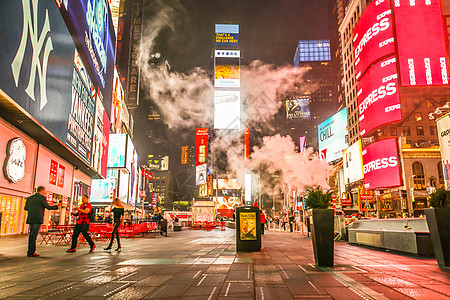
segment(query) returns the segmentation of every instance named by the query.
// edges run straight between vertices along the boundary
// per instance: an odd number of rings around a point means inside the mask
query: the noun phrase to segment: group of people
[[[44,186],[39,186],[36,193],[32,196],[28,197],[24,208],[28,213],[26,222],[29,226],[29,235],[27,257],[37,257],[40,255],[36,251],[36,242],[44,217],[45,209],[50,210],[58,210],[61,206],[61,202],[56,205],[48,205],[46,198],[46,190]],[[82,202],[80,206],[74,208],[72,215],[76,216],[76,223],[74,227],[71,244],[71,246],[66,252],[71,253],[76,252],[76,250],[80,233],[81,233],[90,247],[90,252],[94,251],[96,246],[89,234],[89,227],[94,215],[93,212],[92,206],[89,202],[89,198],[87,195],[83,195],[81,201]],[[117,242],[117,251],[121,251],[121,246],[119,234],[119,226],[123,223],[124,211],[124,207],[119,199],[117,198],[112,201],[110,209],[114,217],[113,220],[113,228],[109,245],[104,250],[111,250],[115,237]]]

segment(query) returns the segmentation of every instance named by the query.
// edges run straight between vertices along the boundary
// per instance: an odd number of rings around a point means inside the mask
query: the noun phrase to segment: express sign
[[[354,36],[353,40],[355,52],[355,65],[356,79],[359,79],[371,64],[378,59],[387,55],[395,52],[392,24],[391,9],[390,0],[378,0],[372,2],[364,11],[360,19],[353,32]]]
[[[400,169],[398,159],[398,151],[396,138],[392,138],[373,143],[367,147],[362,151],[365,188],[370,189],[392,187],[400,186],[401,184]]]
[[[394,0],[394,11],[398,51],[399,65],[402,86],[415,86],[448,85],[449,83],[447,55],[440,3],[440,0]]]
[[[359,115],[361,134],[363,136],[379,126],[402,119],[398,87],[398,83],[396,67],[396,60],[394,56],[391,56],[374,64],[363,77],[357,86],[358,90]]]

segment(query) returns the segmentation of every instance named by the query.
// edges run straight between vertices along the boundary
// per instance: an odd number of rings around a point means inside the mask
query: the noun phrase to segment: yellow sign
[[[257,240],[256,225],[256,212],[247,212],[249,213],[240,212],[240,239],[243,240]]]

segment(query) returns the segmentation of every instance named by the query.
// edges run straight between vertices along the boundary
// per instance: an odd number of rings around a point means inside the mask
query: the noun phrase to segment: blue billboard
[[[328,162],[332,162],[340,158],[343,158],[343,151],[348,148],[347,139],[347,113],[346,109],[343,109],[325,121],[318,125],[318,136],[320,157]]]
[[[237,24],[215,24],[215,45],[218,46],[238,46],[239,44],[239,25]]]
[[[294,60],[294,67],[298,67],[299,62],[303,62],[326,61],[331,61],[331,55],[330,40],[326,40],[300,40],[297,45]]]
[[[80,52],[80,56],[86,61],[89,68],[90,73],[96,81],[104,100],[105,107],[109,116],[111,111],[112,91],[112,85],[114,72],[115,48],[116,38],[109,5],[107,0],[72,0],[63,2],[61,8],[61,12],[71,30],[74,31],[74,40]]]

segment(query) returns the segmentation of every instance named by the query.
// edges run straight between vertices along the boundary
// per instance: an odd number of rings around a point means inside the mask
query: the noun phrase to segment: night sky
[[[231,23],[240,25],[239,45],[243,58],[242,64],[258,59],[268,63],[279,65],[292,64],[297,41],[301,39],[314,39],[329,38],[329,25],[328,17],[330,0],[179,0],[182,7],[174,31],[164,30],[157,39],[155,50],[160,51],[168,60],[174,71],[184,72],[195,67],[201,67],[207,69],[212,69],[211,53],[214,46],[214,23]],[[146,14],[152,14],[158,7],[149,1],[146,8]],[[174,3],[172,0],[165,3]]]

